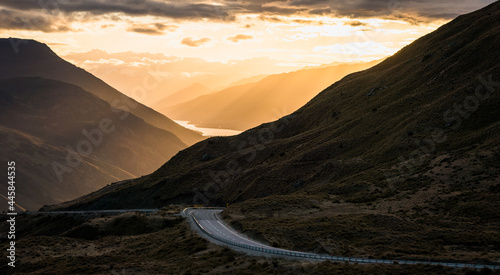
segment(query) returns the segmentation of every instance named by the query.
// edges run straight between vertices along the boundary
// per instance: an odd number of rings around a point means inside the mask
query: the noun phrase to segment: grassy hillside
[[[182,218],[173,216],[169,211],[163,210],[158,213],[150,215],[128,213],[115,216],[103,215],[83,215],[79,216],[57,215],[18,215],[19,223],[18,227],[19,237],[16,243],[16,273],[71,274],[227,274],[442,274],[492,274],[490,273],[476,273],[471,269],[457,270],[443,267],[419,265],[415,266],[396,265],[356,265],[344,263],[319,262],[301,262],[277,258],[253,257],[235,252],[227,248],[213,245],[193,232]],[[13,270],[5,264],[6,258],[1,260],[0,273],[7,274]],[[2,243],[0,249],[8,249],[5,239],[0,239]],[[0,230],[8,230],[7,223],[2,223]]]
[[[172,203],[219,205],[231,204],[225,216],[244,232],[260,240],[283,247],[301,248],[308,250],[322,249],[329,252],[390,258],[451,259],[498,263],[500,242],[500,120],[499,97],[500,65],[497,50],[500,46],[500,1],[478,11],[459,17],[430,34],[419,39],[380,64],[367,70],[349,75],[327,88],[298,111],[275,122],[262,125],[234,137],[209,139],[180,152],[154,173],[145,177],[113,185],[90,195],[57,207],[72,209],[141,207],[156,207]]]

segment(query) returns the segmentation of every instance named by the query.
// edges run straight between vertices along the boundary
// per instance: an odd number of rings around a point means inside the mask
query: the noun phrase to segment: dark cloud
[[[196,40],[195,40],[191,37],[186,37],[188,38],[184,38],[181,42],[181,44],[192,47],[198,47],[211,41],[213,39],[209,38],[203,38]]]
[[[260,18],[259,19],[263,21],[278,23],[283,22],[283,20],[275,16],[266,16],[262,15],[258,17]]]
[[[331,1],[316,0],[293,1],[297,3],[307,4],[314,9],[309,11],[310,14],[327,14],[330,12],[338,16],[344,16],[354,18],[363,18],[374,17],[408,19],[410,23],[428,22],[438,19],[452,19],[463,13],[471,12],[494,2],[494,0],[480,0],[476,1],[460,0],[446,0],[442,1],[428,0],[340,0]],[[324,7],[318,7],[318,4],[324,4]]]
[[[52,13],[65,12],[63,13],[82,12],[87,12],[96,15],[100,15],[110,13],[122,13],[134,16],[143,16],[148,15],[178,19],[208,19],[224,21],[234,21],[235,17],[230,15],[225,6],[197,3],[190,1],[169,1],[147,0],[120,0],[116,1],[102,0],[80,0],[52,1],[50,5],[46,5],[45,1],[33,0],[25,0],[21,1],[15,0],[0,0],[0,5],[14,9],[25,10],[44,10]]]
[[[440,1],[430,0],[290,0],[288,1],[259,1],[259,3],[265,2],[285,6],[289,9],[295,9],[296,13],[301,13],[305,12],[310,15],[335,16],[357,18],[368,18],[372,17],[391,18],[396,18],[408,21],[413,24],[417,24],[423,22],[428,22],[439,19],[451,19],[457,17],[458,15],[474,11],[496,1],[494,0],[478,0],[474,1],[466,0],[444,0]]]
[[[0,29],[11,30],[22,30],[39,31],[48,33],[57,32],[67,32],[72,30],[68,25],[51,16],[42,14],[36,14],[19,11],[15,11],[2,9],[0,11]]]
[[[227,38],[227,40],[231,41],[235,43],[236,43],[242,40],[247,40],[254,39],[254,37],[250,35],[240,34]]]
[[[76,12],[81,12],[96,16],[108,14],[119,13],[135,16],[143,16],[148,15],[167,18],[190,20],[208,19],[214,21],[235,21],[238,14],[259,14],[265,17],[275,18],[279,16],[300,15],[307,15],[311,16],[324,15],[358,18],[378,17],[387,18],[401,18],[415,24],[421,22],[426,22],[438,19],[451,19],[461,14],[473,11],[493,2],[495,0],[445,0],[441,1],[429,0],[257,0],[253,1],[247,0],[214,0],[212,4],[198,0],[175,1],[171,0],[75,0],[53,1],[27,0],[0,0],[0,6],[21,11],[44,11],[55,15],[59,13],[70,14]]]
[[[132,32],[133,32],[150,35],[161,35],[165,34],[166,31],[175,31],[178,27],[174,25],[168,25],[161,23],[157,23],[153,24],[135,24],[126,30]]]
[[[422,18],[417,17],[413,16],[406,15],[400,14],[396,14],[388,17],[390,19],[400,20],[405,21],[413,25],[418,25],[426,21]]]
[[[312,15],[316,15],[323,16],[327,15],[332,14],[332,10],[329,8],[321,8],[317,9],[310,9],[308,13]]]
[[[352,21],[344,23],[344,25],[348,25],[354,27],[362,26],[366,26],[368,24],[355,20],[357,21]]]
[[[295,23],[303,24],[316,25],[323,25],[323,22],[314,20],[312,20],[296,19],[292,21]]]

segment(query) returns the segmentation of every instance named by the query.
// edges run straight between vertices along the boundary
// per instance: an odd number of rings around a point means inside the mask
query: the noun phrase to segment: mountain
[[[182,127],[163,115],[129,97],[124,95],[98,78],[78,67],[60,58],[46,45],[33,40],[10,38],[8,39],[0,39],[0,79],[31,76],[41,77],[60,81],[78,86],[112,105],[112,106],[129,111],[146,122],[156,127],[173,133],[189,146],[203,139],[200,134]],[[149,85],[156,85],[155,80],[151,75],[149,78],[145,78],[143,81]],[[138,94],[147,93],[147,87],[136,87]]]
[[[202,127],[215,128],[224,128],[240,130],[244,130],[254,127],[263,123],[272,121],[284,115],[288,115],[302,106],[324,89],[337,80],[350,73],[366,69],[381,61],[374,61],[369,63],[339,65],[315,69],[305,69],[293,72],[268,76],[254,83],[247,83],[243,80],[241,85],[230,87],[218,92],[205,95],[187,102],[172,106],[166,106],[156,105],[158,111],[176,120],[185,120]]]
[[[1,162],[15,161],[17,165],[17,201],[19,205],[30,210],[35,210],[46,204],[53,204],[73,199],[96,190],[111,182],[138,177],[151,172],[181,150],[193,143],[202,139],[200,134],[184,128],[151,109],[134,101],[115,90],[97,78],[61,59],[45,45],[32,40],[0,39],[0,110]],[[5,181],[2,185],[7,190]]]
[[[39,77],[20,77],[0,81],[0,114],[1,162],[16,161],[17,199],[18,204],[33,211],[45,204],[63,202],[94,191],[110,182],[141,176],[152,171],[186,146],[178,137],[171,133],[153,126],[132,114],[124,117],[123,112],[114,110],[108,103],[87,92],[78,86]]]
[[[500,45],[499,1],[477,12],[461,16],[431,33],[415,41],[381,63],[367,70],[351,74],[330,86],[297,111],[274,122],[259,126],[234,137],[211,138],[180,152],[158,170],[149,176],[104,189],[92,195],[72,203],[70,208],[125,207],[159,206],[178,201],[190,203],[196,194],[195,189],[202,190],[213,180],[224,184],[207,203],[211,205],[236,202],[274,195],[301,192],[343,194],[345,200],[358,198],[375,199],[393,189],[410,188],[420,189],[434,185],[445,177],[466,189],[469,179],[442,172],[435,173],[451,162],[458,169],[464,169],[480,155],[482,167],[475,167],[482,173],[469,171],[483,177],[474,178],[477,193],[500,179],[497,174],[492,178],[488,176],[499,170],[499,142],[500,122],[498,84],[496,80],[500,78],[500,63],[496,50]],[[398,185],[398,177],[412,182],[418,180],[419,185],[411,187],[409,182]],[[132,199],[140,194],[149,199],[136,202]],[[374,189],[379,189],[380,195],[370,194]],[[111,200],[117,203],[106,204]]]
[[[260,241],[284,248],[318,251],[336,255],[421,259],[450,259],[479,263],[498,263],[500,238],[500,132],[500,58],[497,52],[500,47],[500,1],[478,11],[461,16],[409,45],[381,63],[367,70],[349,75],[330,86],[297,111],[276,121],[249,130],[237,136],[210,138],[180,152],[151,175],[115,184],[73,201],[45,209],[97,209],[161,207],[173,203],[216,205],[230,204],[223,217],[236,228]]]
[[[154,108],[161,111],[163,107],[174,105],[187,101],[191,100],[203,95],[210,93],[211,89],[199,83],[194,83],[188,87],[176,92],[173,94],[164,98],[153,105]]]

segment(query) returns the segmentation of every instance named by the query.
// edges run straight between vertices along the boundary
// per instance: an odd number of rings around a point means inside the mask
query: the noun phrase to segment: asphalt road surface
[[[218,209],[207,209],[203,210],[194,210],[189,212],[196,220],[201,228],[209,235],[214,236],[218,236],[219,238],[233,242],[243,246],[251,246],[256,248],[265,249],[273,249],[279,251],[289,251],[282,249],[276,248],[259,243],[248,238],[238,233],[232,228],[227,225],[220,219],[218,214],[224,210]]]
[[[238,251],[246,252],[253,255],[257,254],[267,256],[276,256],[299,259],[340,261],[344,262],[361,263],[393,264],[396,262],[400,264],[422,264],[441,265],[456,268],[462,268],[466,267],[478,269],[486,267],[492,269],[500,269],[500,265],[489,265],[469,263],[470,264],[447,262],[415,261],[409,260],[397,260],[373,259],[336,256],[294,251],[272,247],[255,241],[239,233],[229,226],[220,218],[219,214],[224,209],[210,208],[187,208],[182,211],[182,215],[189,219],[193,226],[197,228],[202,234],[208,240],[217,244],[222,244],[230,247]]]

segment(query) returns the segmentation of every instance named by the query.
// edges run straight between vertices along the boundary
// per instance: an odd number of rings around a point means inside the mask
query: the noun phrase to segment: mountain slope
[[[311,196],[320,201],[342,201],[351,203],[382,202],[391,201],[403,207],[431,207],[433,215],[462,215],[467,216],[466,210],[459,210],[467,204],[476,204],[476,210],[490,213],[499,209],[500,141],[500,122],[499,97],[500,61],[496,51],[500,46],[500,1],[478,11],[458,18],[414,42],[380,64],[367,70],[349,75],[326,89],[298,111],[275,122],[262,125],[234,137],[212,138],[182,151],[151,175],[111,186],[58,208],[79,209],[135,207],[157,207],[174,202],[216,204],[239,202],[259,202],[263,205],[281,201],[286,206],[286,199],[264,199],[270,196],[286,194],[291,198],[306,198]],[[429,201],[416,200],[415,196],[434,198]],[[467,103],[467,111],[459,110]],[[479,106],[471,107],[477,99]],[[490,217],[496,223],[497,216]]]
[[[350,73],[366,69],[380,62],[375,61],[370,63],[346,64],[314,69],[305,69],[289,73],[268,76],[254,83],[249,83],[227,88],[219,92],[209,94],[181,104],[161,107],[159,103],[156,106],[159,111],[177,120],[186,120],[203,127],[220,127],[241,130],[245,130],[276,119],[283,115],[287,115],[301,107],[325,88],[335,81]]]
[[[164,130],[151,126],[131,113],[127,116],[121,111],[114,110],[108,103],[74,85],[38,77],[26,77],[0,80],[0,110],[1,162],[16,161],[17,170],[17,202],[22,206],[34,211],[45,204],[52,204],[76,198],[100,188],[108,183],[139,176],[149,173],[186,146],[177,136]]]
[[[115,107],[127,110],[138,117],[144,119],[147,123],[164,130],[171,132],[177,136],[185,143],[189,145],[193,144],[203,139],[200,134],[182,127],[166,117],[126,96],[91,74],[67,62],[59,57],[46,45],[33,40],[29,40],[10,38],[8,39],[0,39],[0,79],[6,79],[16,77],[36,76],[60,81],[76,85],[102,99]],[[155,81],[153,77],[143,80],[148,85],[155,85]],[[137,87],[138,93],[143,92],[147,93],[147,86],[143,87]]]
[[[160,110],[164,107],[178,104],[183,102],[188,101],[211,92],[211,89],[199,83],[195,83],[190,86],[175,93],[159,101],[153,105],[154,108]]]

